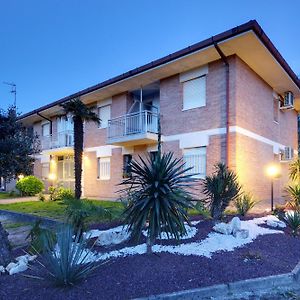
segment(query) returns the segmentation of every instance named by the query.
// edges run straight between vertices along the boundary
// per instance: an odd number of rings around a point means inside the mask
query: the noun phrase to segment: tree
[[[8,234],[4,229],[0,221],[0,266],[4,266],[4,267],[11,262],[11,256],[10,245],[8,239]]]
[[[0,110],[0,177],[4,177],[5,182],[15,178],[20,174],[29,175],[33,173],[34,154],[39,153],[40,144],[37,135],[34,134],[32,129],[26,128],[18,121],[18,114],[15,107],[11,106],[7,111]]]
[[[71,114],[73,118],[74,130],[74,153],[75,175],[75,198],[80,199],[82,191],[81,178],[82,180],[82,164],[83,144],[83,140],[84,136],[83,127],[84,122],[94,122],[100,125],[100,120],[97,114],[93,112],[92,108],[87,107],[78,97],[60,105],[64,108],[66,114]]]

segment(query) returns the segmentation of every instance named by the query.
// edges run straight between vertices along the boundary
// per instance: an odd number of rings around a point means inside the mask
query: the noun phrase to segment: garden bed
[[[127,299],[202,287],[245,279],[278,274],[290,272],[296,265],[300,259],[300,238],[293,238],[286,228],[282,233],[259,235],[254,241],[230,251],[213,253],[211,258],[194,255],[179,255],[166,252],[128,256],[120,258],[112,258],[99,267],[88,279],[73,288],[54,288],[51,282],[46,279],[46,271],[37,263],[33,264],[32,269],[18,275],[7,276],[3,274],[0,278],[0,298],[11,299],[39,299],[43,298],[50,299]],[[202,221],[196,225],[198,232],[194,237],[182,241],[184,243],[190,243],[205,239],[212,230],[212,221]],[[116,250],[121,247],[134,246],[134,242],[128,242],[109,248],[97,246],[96,251],[109,251]],[[108,223],[95,226],[93,228],[106,229],[110,227]],[[36,279],[25,277],[29,275],[41,277],[45,279]],[[161,244],[170,245],[170,241],[162,241]],[[117,226],[116,222],[110,226]]]

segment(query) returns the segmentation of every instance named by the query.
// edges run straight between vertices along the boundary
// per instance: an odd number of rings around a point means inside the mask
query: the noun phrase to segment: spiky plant
[[[51,238],[49,241],[49,236],[45,235],[45,242],[44,240],[45,249],[43,253],[45,264],[42,264],[47,270],[51,278],[57,286],[72,286],[78,282],[88,277],[93,270],[99,266],[99,264],[90,259],[92,255],[92,246],[88,246],[88,241],[81,238],[75,233],[71,227],[66,225],[61,227],[56,235],[57,244],[55,248],[53,248]]]
[[[223,213],[231,201],[235,201],[241,194],[241,187],[238,181],[237,175],[232,171],[228,169],[224,163],[218,163],[215,167],[215,172],[211,175],[205,177],[203,184],[203,193],[206,197],[204,200],[208,205],[212,217],[216,220],[220,219]]]
[[[284,220],[288,227],[292,230],[292,234],[293,236],[297,236],[299,232],[300,228],[300,212],[295,211],[293,212],[287,212],[284,218]]]
[[[128,224],[128,230],[131,232],[134,239],[139,240],[143,229],[147,226],[147,241],[149,246],[148,250],[151,250],[151,246],[154,242],[156,238],[160,237],[164,231],[168,238],[174,238],[179,240],[182,235],[186,234],[184,223],[189,221],[188,218],[187,209],[193,206],[191,202],[194,196],[191,190],[193,184],[196,180],[192,174],[186,174],[190,168],[185,168],[184,163],[182,159],[174,158],[172,153],[164,153],[163,155],[149,156],[145,158],[139,157],[139,161],[131,161],[132,176],[121,183],[127,187],[121,191],[128,195],[129,203],[124,212],[125,220],[125,224]]]
[[[89,122],[94,122],[100,125],[100,120],[97,114],[93,112],[92,108],[88,107],[78,98],[73,99],[60,105],[63,107],[66,114],[71,114],[73,118],[74,130],[74,153],[75,175],[75,198],[80,199],[82,191],[81,187],[82,187],[81,183],[82,175],[82,165],[83,143],[84,134],[83,129],[83,125],[84,121]]]
[[[234,201],[234,204],[237,210],[237,213],[243,216],[245,216],[248,212],[250,210],[258,203],[253,199],[253,197],[250,193],[246,193],[244,194],[243,194]]]
[[[290,200],[287,204],[287,206],[293,209],[297,209],[296,210],[300,208],[300,185],[293,185],[295,186],[289,185],[285,190],[287,193],[287,195]]]
[[[289,175],[290,179],[298,184],[300,183],[300,158],[298,158],[292,162],[289,166]]]

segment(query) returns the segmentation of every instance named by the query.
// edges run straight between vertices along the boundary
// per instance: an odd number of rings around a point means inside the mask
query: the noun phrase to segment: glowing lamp
[[[269,165],[266,170],[267,174],[270,178],[278,178],[280,175],[280,169],[278,165],[272,164],[273,165]]]
[[[56,179],[56,175],[54,173],[50,173],[48,177],[50,180],[54,181]]]
[[[20,180],[24,178],[24,176],[25,175],[21,174],[19,175],[18,176],[19,181]]]

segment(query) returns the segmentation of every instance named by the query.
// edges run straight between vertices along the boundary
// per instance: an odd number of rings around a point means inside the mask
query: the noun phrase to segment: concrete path
[[[5,204],[18,203],[34,201],[38,201],[38,197],[36,196],[32,197],[24,197],[12,198],[4,199],[0,199],[0,207],[1,205],[1,204]]]

